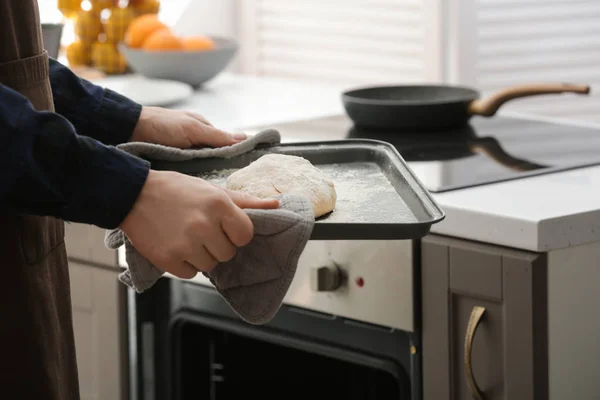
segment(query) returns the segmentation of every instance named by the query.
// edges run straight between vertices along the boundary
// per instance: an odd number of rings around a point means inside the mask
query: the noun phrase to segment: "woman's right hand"
[[[175,172],[151,170],[136,202],[120,227],[138,251],[155,266],[180,278],[187,279],[193,278],[199,271],[209,272],[220,262],[228,261],[235,255],[238,247],[244,246],[250,242],[254,234],[252,222],[242,208],[271,209],[280,207],[277,199],[260,199],[238,192],[234,192],[218,187],[198,178]]]

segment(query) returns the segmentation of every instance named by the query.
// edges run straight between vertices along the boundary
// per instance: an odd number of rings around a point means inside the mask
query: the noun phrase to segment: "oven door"
[[[279,399],[349,400],[354,399],[418,399],[420,390],[419,365],[412,334],[394,329],[364,323],[285,305],[271,322],[262,326],[250,325],[240,320],[213,288],[176,280],[161,279],[151,291],[131,297],[136,303],[131,345],[136,360],[133,364],[132,399],[144,400],[239,399],[253,397],[264,400]]]

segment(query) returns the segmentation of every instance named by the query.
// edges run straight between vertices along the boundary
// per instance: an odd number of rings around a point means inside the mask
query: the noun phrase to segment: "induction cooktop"
[[[345,115],[276,125],[284,137],[288,135],[302,137],[308,140],[354,139],[377,139],[393,144],[430,192],[441,192],[550,173],[600,164],[600,129],[504,116],[487,117],[474,117],[467,126],[458,129],[430,132],[416,132],[396,130],[373,130],[354,127]]]

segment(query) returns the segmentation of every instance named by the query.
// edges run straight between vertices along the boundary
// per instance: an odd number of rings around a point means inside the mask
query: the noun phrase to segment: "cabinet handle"
[[[465,338],[464,355],[464,361],[466,374],[467,384],[473,398],[477,400],[484,400],[484,397],[475,380],[472,364],[472,347],[475,334],[480,321],[485,311],[485,307],[474,306],[469,319]]]

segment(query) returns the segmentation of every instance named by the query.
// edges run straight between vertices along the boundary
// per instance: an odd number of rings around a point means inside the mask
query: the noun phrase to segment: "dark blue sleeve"
[[[105,89],[77,76],[69,69],[54,59],[50,59],[50,78],[56,113],[62,115],[74,125],[78,134],[88,136],[108,145],[116,145],[127,142],[130,138],[141,113],[142,106],[135,102],[109,89]]]
[[[149,163],[113,147],[107,146],[92,138],[77,135],[74,126],[64,117],[56,113],[36,111],[28,100],[18,92],[0,84],[0,213],[16,214],[49,215],[69,221],[87,223],[110,229],[117,227],[129,212],[146,180],[149,169]]]

